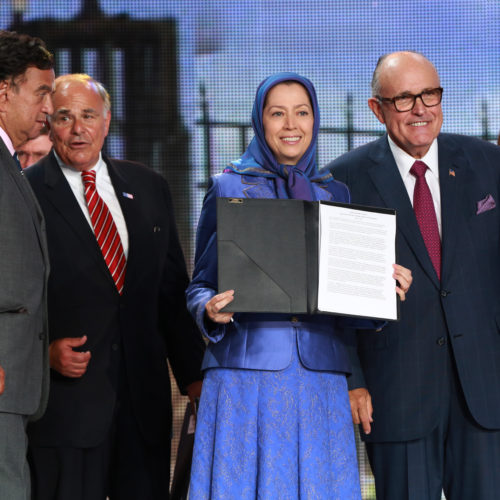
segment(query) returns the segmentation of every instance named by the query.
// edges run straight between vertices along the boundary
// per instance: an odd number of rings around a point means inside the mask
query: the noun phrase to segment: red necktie
[[[432,197],[427,183],[425,179],[425,173],[428,167],[423,161],[415,161],[410,170],[411,174],[416,177],[416,182],[413,197],[413,208],[430,258],[439,279],[440,279],[441,261],[441,243],[435,210]]]
[[[107,206],[96,190],[96,174],[95,170],[81,172],[82,179],[84,184],[85,196],[96,238],[101,250],[103,256],[119,293],[122,294],[123,290],[125,276],[126,260],[119,234],[111,214]]]

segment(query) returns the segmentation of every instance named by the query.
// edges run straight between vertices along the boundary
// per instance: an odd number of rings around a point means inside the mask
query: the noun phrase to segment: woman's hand
[[[394,271],[393,278],[397,281],[399,286],[396,286],[396,291],[399,296],[401,301],[404,301],[406,297],[405,296],[409,289],[411,285],[412,281],[412,274],[410,270],[402,266],[397,264],[393,264]]]
[[[232,312],[221,312],[219,311],[228,304],[233,301],[234,297],[234,290],[229,290],[222,293],[218,294],[214,296],[206,303],[205,308],[206,313],[209,319],[214,322],[217,323],[225,324],[230,322],[234,313]]]

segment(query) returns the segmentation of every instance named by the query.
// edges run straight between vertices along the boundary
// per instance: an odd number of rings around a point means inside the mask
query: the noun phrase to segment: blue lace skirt
[[[345,376],[341,374],[312,371],[302,367],[296,349],[291,365],[283,371],[269,371],[213,368],[206,372],[198,417],[191,475],[189,500],[236,500],[257,499],[348,500],[361,498],[353,428]]]

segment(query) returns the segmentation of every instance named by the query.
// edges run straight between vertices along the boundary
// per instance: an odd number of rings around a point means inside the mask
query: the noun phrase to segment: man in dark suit
[[[168,356],[179,387],[192,398],[199,395],[201,383],[200,367],[205,344],[186,310],[184,294],[188,281],[184,260],[177,235],[171,199],[166,181],[151,170],[139,164],[107,158],[100,154],[111,120],[109,96],[103,86],[86,75],[66,75],[57,79],[53,97],[54,113],[50,120],[54,151],[25,172],[45,214],[51,265],[48,293],[50,337],[51,391],[45,417],[28,429],[36,499],[101,500],[107,498],[152,500],[168,498],[171,425],[170,386],[166,360]]]
[[[52,148],[52,143],[48,134],[50,134],[46,126],[40,132],[40,134],[37,138],[29,140],[16,151],[20,164],[23,169],[34,164],[48,154]]]
[[[46,287],[48,272],[48,258],[43,217],[29,184],[21,173],[13,155],[16,148],[39,134],[48,113],[53,112],[50,96],[54,80],[53,57],[40,39],[7,31],[0,31],[0,363],[2,367],[0,371],[0,499],[23,500],[30,498],[30,479],[26,455],[27,441],[25,429],[28,417],[35,418],[43,413],[47,402],[48,386],[48,368],[46,324]]]
[[[500,215],[500,147],[469,137],[440,133],[442,118],[440,81],[434,66],[422,55],[412,52],[397,52],[381,58],[375,69],[369,106],[388,132],[385,136],[338,158],[328,166],[335,177],[349,186],[353,203],[396,208],[397,214],[397,246],[399,263],[413,271],[413,286],[401,308],[401,321],[389,324],[379,335],[356,332],[357,345],[353,347],[353,374],[349,380],[351,405],[354,423],[361,423],[361,432],[375,477],[377,499],[440,499],[443,488],[447,499],[482,500],[497,498],[500,489]]]

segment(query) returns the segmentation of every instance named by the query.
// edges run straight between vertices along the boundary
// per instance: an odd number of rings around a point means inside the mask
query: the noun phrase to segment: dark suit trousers
[[[447,376],[444,380],[434,382],[443,384],[443,398],[439,424],[429,435],[417,440],[405,442],[366,443],[367,452],[375,479],[377,500],[440,500],[443,489],[447,500],[492,500],[500,496],[500,431],[488,431],[477,425],[470,414],[465,402],[459,382],[451,349],[448,343]]]
[[[43,447],[30,448],[30,460],[32,467],[32,491],[34,500],[105,500],[107,496],[111,500],[168,500],[170,458],[170,446],[163,443],[153,447],[145,443],[133,413],[126,384],[122,382],[119,386],[119,398],[112,427],[105,441],[95,448]],[[123,365],[120,369],[120,381],[126,380]]]

